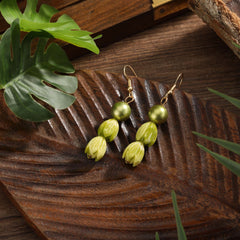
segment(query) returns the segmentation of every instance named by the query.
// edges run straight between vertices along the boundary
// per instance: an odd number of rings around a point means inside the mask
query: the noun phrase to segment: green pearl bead
[[[131,113],[131,109],[129,105],[125,102],[118,102],[114,104],[112,108],[111,113],[114,118],[119,121],[123,121],[129,118],[129,117]]]
[[[149,110],[148,115],[149,117],[152,122],[159,124],[166,122],[168,115],[167,109],[162,105],[155,105]]]

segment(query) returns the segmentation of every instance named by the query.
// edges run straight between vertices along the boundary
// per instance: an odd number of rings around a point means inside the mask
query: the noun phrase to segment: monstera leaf
[[[60,109],[66,108],[73,103],[75,99],[74,96],[67,94],[75,92],[77,85],[77,79],[72,76],[66,76],[55,74],[54,71],[61,73],[73,73],[74,69],[72,65],[69,61],[64,51],[55,43],[50,44],[45,52],[45,48],[48,40],[47,38],[40,38],[34,55],[31,57],[31,40],[40,33],[29,33],[20,44],[20,34],[19,21],[15,20],[7,31],[3,35],[0,44],[0,88],[5,89],[4,94],[5,101],[9,108],[21,119],[33,121],[43,121],[50,118],[54,115],[34,99],[34,97],[41,100],[55,108]]]
[[[99,53],[99,50],[91,36],[89,32],[81,30],[77,23],[70,17],[65,14],[58,18],[57,22],[50,22],[51,18],[58,12],[58,10],[48,5],[44,4],[41,5],[39,12],[36,11],[38,0],[28,0],[24,13],[22,13],[18,7],[16,0],[3,0],[0,4],[0,9],[1,13],[7,22],[10,24],[17,18],[19,19],[21,31],[29,32],[31,31],[35,31],[39,32],[44,31],[48,32],[52,37],[69,43],[77,46],[85,48],[95,53]]]

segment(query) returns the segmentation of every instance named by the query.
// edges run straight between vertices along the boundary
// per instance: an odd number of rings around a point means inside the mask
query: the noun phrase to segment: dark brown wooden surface
[[[95,1],[96,0],[74,1],[58,1],[54,0],[48,1],[41,0],[38,5],[40,6],[41,4],[46,3],[60,10],[59,15],[66,14],[70,15],[82,28],[91,32],[96,33],[101,32],[101,31],[134,17],[144,13],[148,12],[152,9],[151,4],[151,0],[143,0],[129,1],[125,0],[120,2],[116,1],[113,2],[109,0]],[[7,23],[1,18],[0,31],[6,30]],[[26,0],[24,1],[19,1],[19,7],[23,10],[26,3]]]
[[[202,99],[212,100],[214,104],[219,105],[233,112],[238,113],[230,104],[209,93],[206,88],[211,87],[236,97],[240,97],[240,83],[239,79],[240,75],[239,65],[239,61],[234,55],[211,30],[194,15],[190,14],[186,14],[182,16],[165,22],[149,30],[114,44],[102,50],[99,56],[88,55],[81,58],[76,61],[75,66],[79,69],[89,68],[120,73],[124,64],[131,64],[136,70],[139,75],[150,80],[159,81],[170,84],[179,72],[184,72],[185,78],[182,88],[188,92],[198,96]],[[31,230],[24,222],[20,215],[11,204],[7,201],[3,192],[1,192],[1,207],[0,216],[1,224],[0,239],[11,239],[15,240],[24,239],[38,239]]]
[[[96,135],[96,129],[103,120],[110,118],[111,107],[116,102],[125,98],[127,81],[120,75],[102,72],[88,71],[78,71],[79,88],[75,95],[77,100],[68,110],[56,111],[56,116],[47,122],[38,124],[28,123],[15,118],[5,107],[0,114],[2,125],[0,129],[2,146],[0,152],[0,180],[17,206],[27,218],[29,223],[37,229],[44,239],[63,240],[132,240],[145,240],[152,239],[158,230],[161,239],[172,239],[177,237],[170,192],[174,188],[178,197],[178,203],[184,225],[187,231],[188,239],[206,240],[229,239],[240,236],[240,198],[238,178],[228,170],[198,148],[195,143],[198,142],[239,162],[240,158],[193,135],[192,131],[240,142],[240,132],[238,128],[239,118],[210,104],[202,102],[195,97],[176,89],[166,105],[169,117],[166,123],[158,126],[158,137],[155,145],[146,149],[145,157],[140,165],[135,168],[125,164],[121,157],[124,148],[135,139],[136,129],[143,123],[149,120],[147,114],[151,106],[159,103],[161,98],[168,89],[165,85],[141,79],[134,79],[133,84],[135,102],[131,104],[132,112],[130,119],[120,123],[120,130],[118,136],[113,142],[108,144],[108,149],[103,159],[96,163],[84,154],[84,149],[88,141]]]

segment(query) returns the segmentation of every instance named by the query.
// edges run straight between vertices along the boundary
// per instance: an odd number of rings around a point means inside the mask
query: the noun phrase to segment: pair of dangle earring
[[[99,161],[105,154],[107,147],[107,142],[110,142],[114,140],[118,134],[119,130],[119,125],[118,121],[122,121],[126,120],[130,117],[131,113],[131,109],[129,105],[129,104],[135,100],[133,96],[133,90],[131,80],[128,76],[126,72],[128,67],[133,73],[137,77],[136,73],[130,65],[126,65],[123,72],[128,82],[128,90],[129,94],[125,99],[124,101],[115,103],[111,109],[111,113],[113,118],[106,120],[100,125],[97,132],[98,136],[90,140],[85,149],[85,153],[86,153],[88,158],[95,159],[95,161]]]
[[[134,167],[141,163],[145,153],[145,146],[152,146],[155,142],[157,138],[158,132],[156,123],[157,124],[165,123],[168,117],[168,112],[164,105],[167,103],[169,95],[172,94],[176,87],[180,87],[181,84],[183,79],[183,75],[184,74],[180,73],[175,81],[174,85],[171,88],[162,98],[159,105],[155,105],[151,107],[148,113],[148,114],[150,121],[147,122],[141,125],[136,134],[136,141],[132,143],[127,146],[123,153],[122,158],[125,159],[125,163],[130,164]]]
[[[125,161],[126,164],[130,164],[134,167],[140,164],[144,156],[145,152],[145,146],[152,146],[156,141],[158,133],[157,126],[156,124],[161,124],[167,121],[168,116],[168,112],[164,105],[168,102],[168,97],[172,94],[175,89],[181,85],[183,79],[183,75],[184,74],[180,73],[175,81],[174,85],[171,88],[162,98],[159,105],[155,105],[149,109],[148,115],[151,120],[141,125],[136,134],[136,141],[128,145],[124,151],[122,157]],[[126,97],[124,102],[118,102],[113,105],[111,111],[113,118],[105,121],[99,126],[98,131],[98,136],[90,140],[85,149],[85,154],[86,152],[88,158],[96,159],[94,161],[99,161],[104,155],[106,151],[107,146],[107,142],[113,141],[116,137],[118,133],[119,129],[119,125],[118,121],[122,121],[126,120],[130,117],[131,111],[129,104],[135,100],[132,93],[133,89],[132,88],[131,80],[126,73],[126,69],[129,68],[134,74],[137,77],[136,73],[131,66],[127,65],[124,68],[124,75],[128,81],[128,89],[129,95]]]

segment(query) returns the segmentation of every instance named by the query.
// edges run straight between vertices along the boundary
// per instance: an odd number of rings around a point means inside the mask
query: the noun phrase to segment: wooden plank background
[[[185,73],[182,89],[205,100],[211,100],[217,105],[226,107],[234,112],[239,113],[237,109],[229,103],[209,92],[207,88],[213,88],[235,97],[240,97],[240,64],[239,60],[234,54],[213,31],[194,14],[189,11],[177,17],[168,20],[159,24],[151,29],[113,44],[111,46],[104,48],[99,56],[91,54],[79,58],[73,62],[76,69],[93,69],[121,73],[124,65],[129,64],[133,66],[139,76],[155,81],[159,81],[171,85],[176,76],[181,72]]]
[[[205,100],[210,100],[214,103],[228,109],[233,112],[239,114],[238,110],[230,104],[210,93],[206,88],[210,87],[228,94],[234,97],[240,98],[240,75],[239,60],[223,42],[194,14],[188,12],[181,15],[161,23],[150,29],[122,40],[102,49],[100,55],[89,54],[78,58],[74,63],[76,69],[94,69],[121,73],[123,65],[130,64],[134,67],[139,76],[155,81],[160,81],[164,83],[171,84],[180,71],[184,73],[184,80],[182,89]],[[7,198],[4,192],[0,189],[0,239],[21,240],[35,240],[39,239],[35,233],[26,223],[20,214],[10,202]]]
[[[119,1],[103,0],[99,1],[93,0],[76,0],[66,1],[52,0],[48,1],[44,0],[38,0],[37,12],[41,5],[46,3],[58,9],[60,11],[52,17],[51,21],[55,22],[60,15],[66,14],[72,17],[82,29],[91,32],[93,36],[104,35],[104,37],[97,40],[98,46],[102,47],[119,40],[134,33],[142,31],[154,25],[161,20],[179,12],[184,11],[187,7],[187,0],[175,0],[158,6],[153,9],[151,0],[137,0],[131,1],[125,0]],[[85,50],[58,40],[55,40],[63,47],[71,59],[77,58],[80,54],[88,52]],[[9,26],[0,14],[0,34]],[[22,12],[24,11],[26,4],[26,0],[18,0],[18,5]]]

